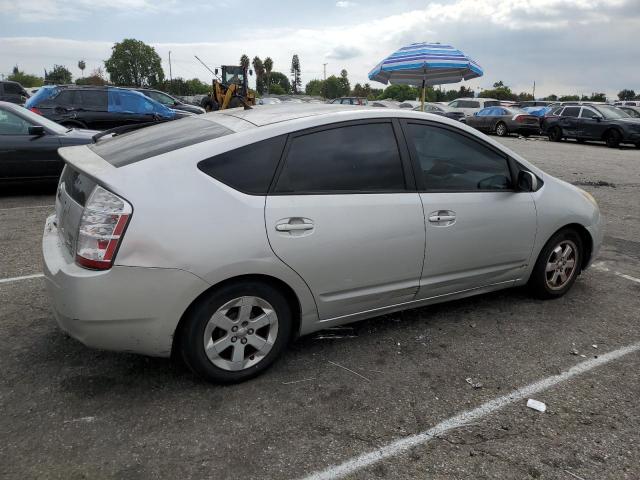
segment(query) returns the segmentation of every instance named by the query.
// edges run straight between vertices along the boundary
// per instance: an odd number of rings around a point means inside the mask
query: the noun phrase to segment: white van
[[[501,105],[500,101],[496,99],[486,98],[459,98],[448,103],[448,106],[455,112],[461,112],[466,116],[470,116],[486,107],[497,106]]]

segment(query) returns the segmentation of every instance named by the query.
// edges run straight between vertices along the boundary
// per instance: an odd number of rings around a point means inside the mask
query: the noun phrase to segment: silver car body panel
[[[191,303],[206,290],[226,280],[245,275],[260,275],[282,281],[294,291],[300,305],[300,334],[385,313],[526,283],[540,250],[553,233],[567,224],[581,224],[591,233],[595,254],[602,240],[602,222],[597,208],[575,187],[551,177],[498,142],[452,119],[420,112],[328,105],[278,104],[249,110],[235,109],[198,116],[222,124],[238,132],[116,168],[84,146],[64,148],[59,151],[66,161],[133,205],[133,214],[111,270],[100,272],[88,271],[76,266],[53,225],[43,240],[45,271],[57,315],[65,329],[92,346],[167,356],[178,321]],[[344,121],[391,117],[427,120],[457,128],[504,152],[542,179],[544,186],[535,193],[518,192],[450,194],[421,193],[305,196],[259,196],[243,194],[197,170],[198,161],[251,143],[300,130]],[[315,223],[312,230],[299,235],[275,230],[279,222],[294,217]],[[121,295],[110,328],[108,318],[111,307],[94,301],[100,290]],[[455,224],[448,226],[432,225],[425,216],[440,210],[456,212]],[[100,321],[102,335],[87,334],[88,318]],[[74,319],[73,328],[66,319]]]

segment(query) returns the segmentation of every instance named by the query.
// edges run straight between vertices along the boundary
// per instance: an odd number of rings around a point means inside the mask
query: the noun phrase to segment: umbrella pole
[[[425,84],[425,79],[423,79],[422,84],[421,104],[421,111],[424,112],[425,96],[426,87]]]

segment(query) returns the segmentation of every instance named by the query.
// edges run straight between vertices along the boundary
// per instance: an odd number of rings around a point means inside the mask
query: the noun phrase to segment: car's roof
[[[369,107],[361,106],[340,105],[332,104],[311,104],[282,102],[277,104],[265,105],[249,109],[236,108],[216,112],[207,115],[213,120],[216,115],[222,115],[229,116],[246,121],[258,127],[291,120],[321,115],[338,114],[345,111],[362,110],[363,112],[370,111]]]

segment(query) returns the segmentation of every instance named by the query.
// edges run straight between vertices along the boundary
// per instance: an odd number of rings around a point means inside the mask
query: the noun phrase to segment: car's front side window
[[[467,192],[471,191],[508,190],[512,189],[511,175],[506,157],[464,135],[451,130],[435,126],[411,123],[407,125],[408,131],[408,136],[407,140],[419,163],[426,190],[431,191]]]
[[[595,116],[599,116],[596,112],[591,109],[587,108],[583,108],[580,115],[581,118],[589,118],[589,119]]]
[[[0,110],[0,135],[28,135],[31,124],[26,121],[17,115],[11,112],[3,110]]]
[[[391,122],[374,123],[343,126],[297,136],[292,138],[284,165],[275,189],[275,193],[298,193],[302,194],[325,193],[355,193],[396,192],[405,190],[405,181],[401,159],[393,128]]]

